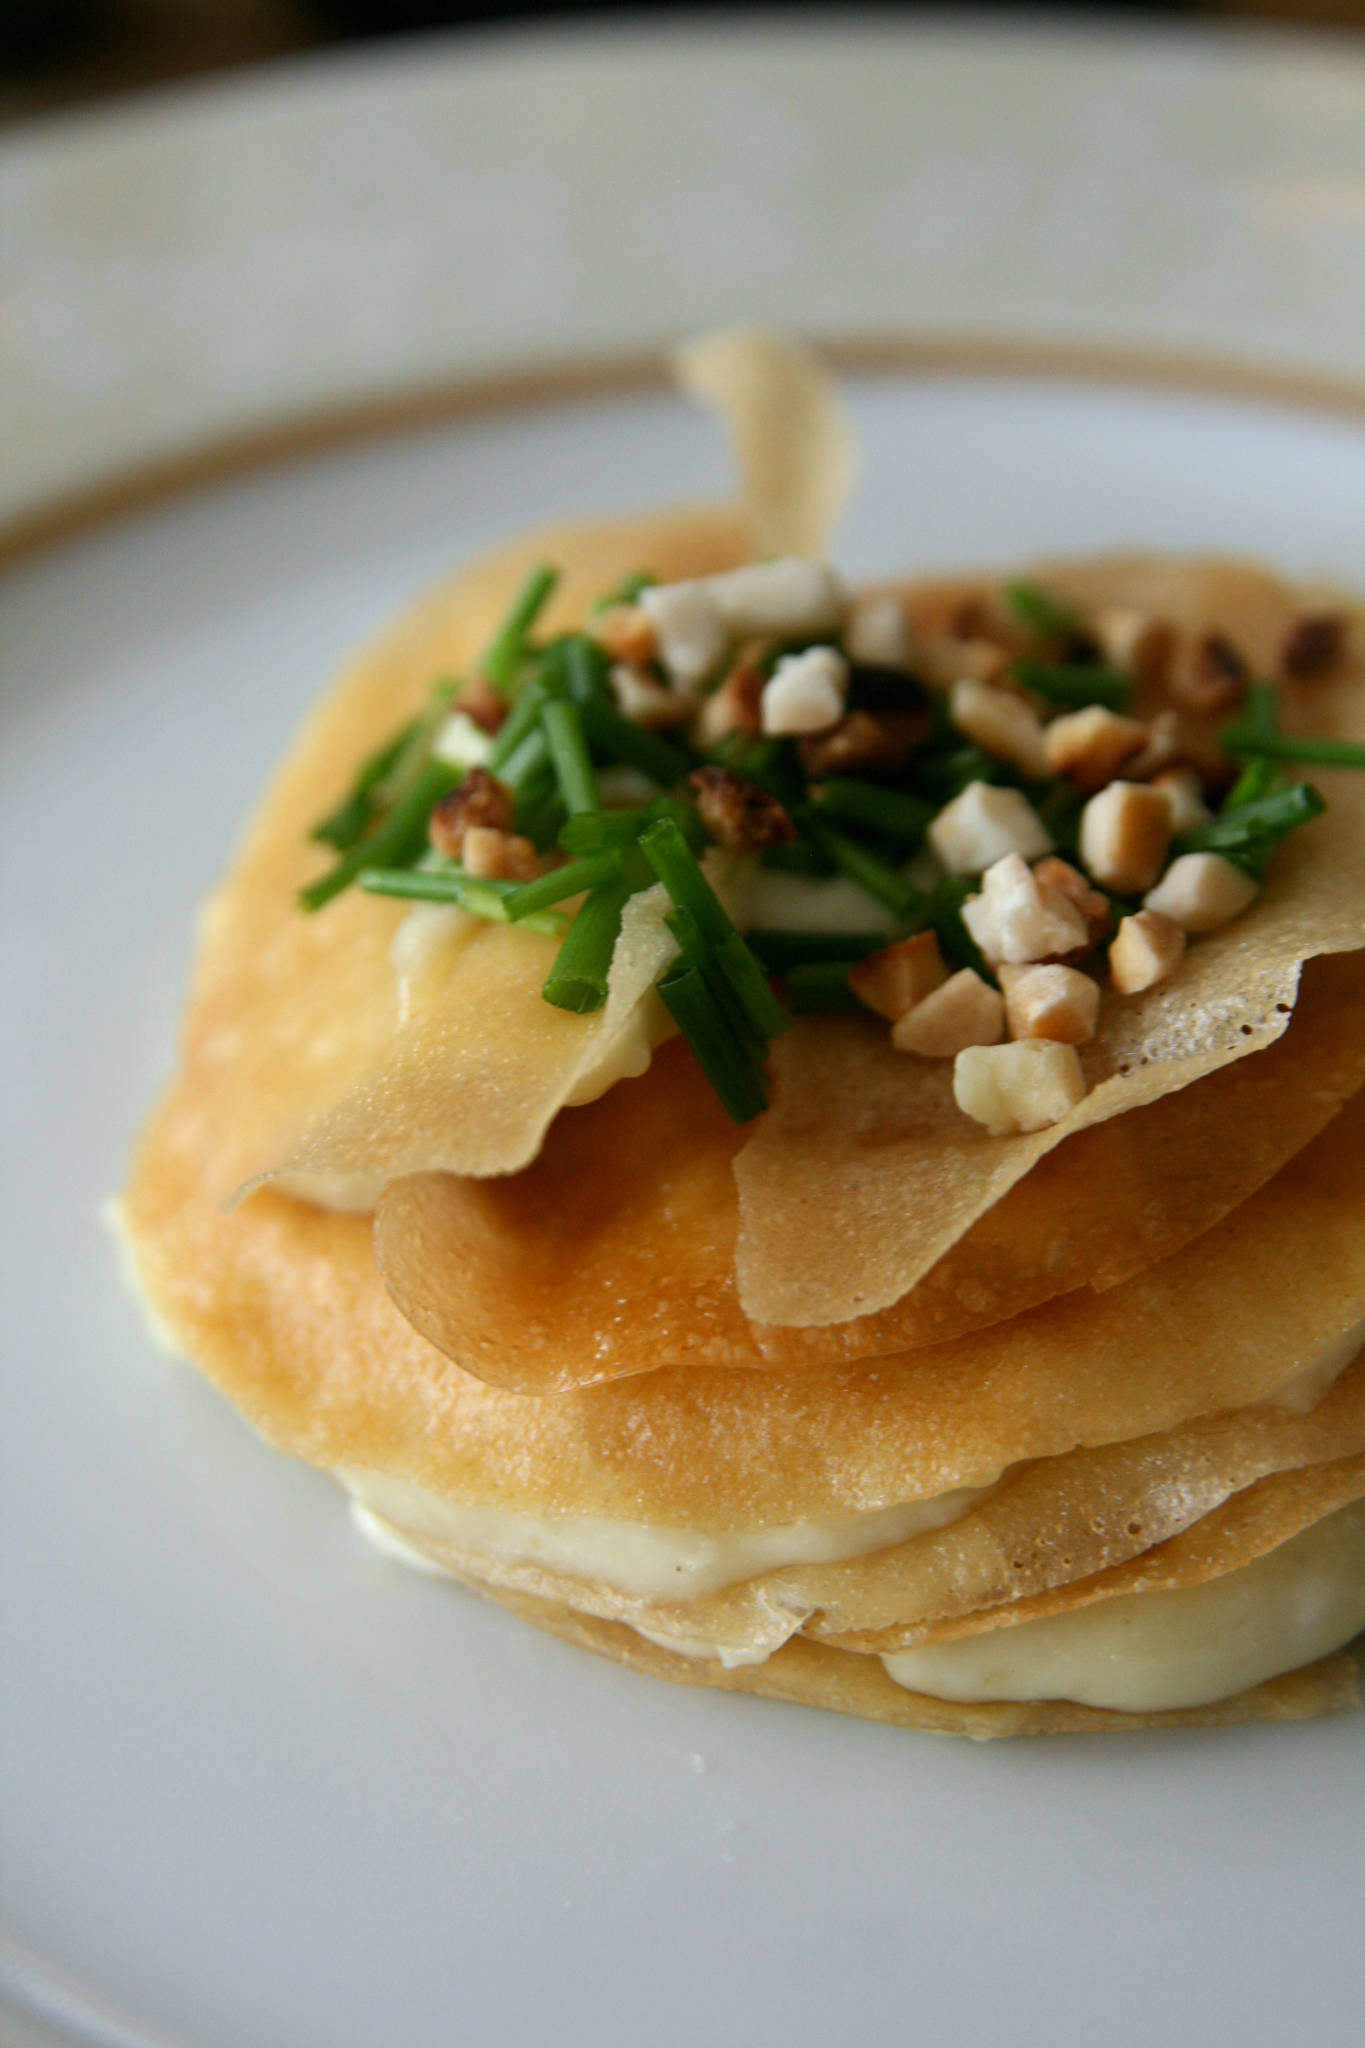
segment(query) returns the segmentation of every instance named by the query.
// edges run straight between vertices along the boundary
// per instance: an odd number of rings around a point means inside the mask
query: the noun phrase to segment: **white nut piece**
[[[1191,768],[1171,768],[1154,777],[1151,786],[1162,791],[1170,806],[1173,835],[1194,831],[1210,820],[1212,813],[1204,801],[1200,779]]]
[[[1078,847],[1082,863],[1099,886],[1121,894],[1133,894],[1150,888],[1163,869],[1172,833],[1170,807],[1167,798],[1149,785],[1115,781],[1089,800],[1081,815]]]
[[[847,610],[848,594],[840,576],[828,565],[794,557],[747,565],[702,579],[699,585],[715,606],[732,635],[769,634],[800,636],[832,632],[840,626]]]
[[[1018,693],[969,677],[955,679],[949,694],[949,718],[958,731],[992,757],[1015,764],[1027,777],[1041,780],[1046,776],[1048,766],[1044,748],[1044,734],[1041,720],[1031,704]]]
[[[843,656],[833,647],[816,646],[782,658],[764,687],[761,699],[761,730],[768,736],[807,735],[827,730],[843,718],[849,683],[849,666]]]
[[[1098,791],[1115,777],[1126,762],[1142,750],[1148,738],[1146,726],[1097,704],[1056,718],[1045,728],[1043,739],[1046,771],[1071,778],[1082,790]]]
[[[490,826],[472,825],[464,831],[461,856],[465,870],[471,876],[481,878],[526,881],[537,878],[541,872],[540,859],[532,840]]]
[[[666,688],[648,673],[624,663],[617,663],[609,669],[608,679],[618,708],[624,717],[648,729],[665,729],[689,722],[696,712],[696,700],[690,693]]]
[[[965,901],[960,912],[966,929],[987,959],[1015,964],[1031,963],[1086,949],[1090,942],[1088,925],[1081,907],[1062,891],[1040,882],[1021,855],[1010,854],[993,863],[983,876],[981,892]]]
[[[843,638],[845,650],[854,662],[902,669],[910,663],[912,644],[908,625],[902,606],[893,598],[867,600],[855,606],[849,618]]]
[[[703,581],[685,581],[645,588],[640,594],[639,604],[652,626],[661,660],[672,679],[684,688],[692,688],[710,676],[725,656],[731,637],[730,628]]]
[[[954,1096],[959,1108],[996,1136],[1014,1135],[1044,1129],[1064,1119],[1088,1092],[1079,1057],[1072,1046],[1039,1039],[1026,1039],[1003,1045],[970,1047],[957,1054],[953,1077]]]
[[[1094,1037],[1098,1019],[1100,992],[1098,984],[1087,974],[1063,965],[1040,964],[1036,965],[1002,965],[999,971],[1010,1037],[1014,1040],[1039,1039],[1079,1046]]]
[[[1174,921],[1188,935],[1212,933],[1239,915],[1255,900],[1259,886],[1253,876],[1215,852],[1196,852],[1177,856],[1155,887],[1144,898],[1144,908],[1159,912]]]
[[[922,932],[860,960],[847,976],[850,989],[861,1003],[894,1023],[949,979],[934,932]]]
[[[1050,853],[1054,843],[1029,801],[1018,791],[977,781],[970,784],[940,812],[929,827],[927,837],[931,849],[949,873],[963,875],[979,874],[1003,857],[1013,852],[1028,860]]]
[[[954,1058],[966,1048],[995,1045],[1005,1034],[1004,998],[971,968],[960,970],[918,1003],[892,1026],[892,1044],[899,1050],[930,1058]]]
[[[1117,992],[1125,995],[1140,992],[1167,978],[1178,965],[1185,951],[1186,935],[1182,927],[1162,911],[1146,909],[1122,918],[1107,955],[1113,984]]]

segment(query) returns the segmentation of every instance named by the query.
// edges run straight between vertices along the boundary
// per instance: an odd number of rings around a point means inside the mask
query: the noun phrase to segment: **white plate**
[[[43,2038],[230,2048],[374,2048],[375,2043],[823,2043],[843,2032],[978,2044],[1354,2044],[1365,1977],[1359,1923],[1365,1796],[1360,1723],[976,1748],[631,1677],[365,1551],[328,1481],[271,1456],[196,1377],[154,1355],[116,1278],[96,1209],[119,1179],[132,1129],[169,1063],[193,911],[284,737],[336,657],[448,561],[537,517],[719,489],[724,467],[705,425],[657,393],[522,404],[292,463],[152,506],[13,565],[6,576],[0,791],[7,1161],[0,1228],[5,1263],[0,1828],[8,1989]],[[1031,379],[901,372],[854,385],[870,470],[843,552],[856,572],[1130,541],[1245,549],[1358,582],[1365,557],[1365,424],[1257,401]],[[25,512],[72,485],[53,470]],[[1365,138],[1347,168],[1365,196]],[[360,72],[305,87],[354,92]]]

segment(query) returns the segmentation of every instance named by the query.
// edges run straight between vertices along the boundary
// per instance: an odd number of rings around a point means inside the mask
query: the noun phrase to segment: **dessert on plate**
[[[1350,1641],[1365,1625],[1365,641],[1353,606],[1245,563],[1136,555],[852,588],[825,555],[851,470],[848,436],[820,366],[798,347],[741,333],[684,352],[684,379],[727,414],[746,488],[746,511],[677,511],[535,535],[457,573],[359,657],[304,727],[205,913],[179,1072],[142,1138],[119,1219],[153,1321],[276,1445],[335,1473],[369,1533],[571,1640],[656,1674],[972,1736],[1312,1716],[1356,1701]]]

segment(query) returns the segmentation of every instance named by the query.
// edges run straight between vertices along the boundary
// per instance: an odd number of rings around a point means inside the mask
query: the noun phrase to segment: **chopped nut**
[[[1328,673],[1341,664],[1346,645],[1346,619],[1340,614],[1303,614],[1295,621],[1287,634],[1281,650],[1280,665],[1284,676],[1296,678],[1314,678]]]
[[[893,1023],[892,1044],[899,1050],[931,1058],[953,1058],[965,1048],[994,1045],[1004,1034],[1004,1004],[1000,993],[969,968],[958,971]]]
[[[927,837],[932,850],[951,874],[979,874],[1007,854],[1014,853],[1031,860],[1052,851],[1052,839],[1028,800],[1017,790],[973,781],[942,810],[929,827]]]
[[[1043,729],[1038,714],[1022,695],[966,676],[952,683],[949,695],[949,716],[957,730],[991,756],[1012,763],[1028,778],[1043,779],[1047,771]]]
[[[1042,885],[1020,854],[1008,854],[997,861],[983,874],[981,892],[966,899],[960,914],[968,932],[989,960],[1018,964],[1029,963],[1088,950],[1090,942],[1086,919],[1076,904],[1062,891]]]
[[[1034,864],[1033,874],[1041,887],[1058,891],[1076,906],[1085,921],[1089,951],[1104,935],[1112,924],[1108,898],[1093,886],[1081,872],[1069,863],[1055,856],[1050,856]]]
[[[698,748],[710,748],[732,732],[756,736],[761,728],[761,701],[766,678],[762,668],[752,661],[741,661],[733,667],[718,688],[704,700],[696,720],[693,737]]]
[[[645,588],[640,595],[640,605],[653,629],[660,657],[671,678],[685,689],[696,685],[710,676],[719,665],[730,643],[731,630],[703,581],[686,581]]]
[[[781,802],[761,786],[720,766],[710,765],[694,770],[688,780],[698,792],[698,810],[702,820],[714,839],[730,851],[745,853],[793,841],[798,837],[796,827]]]
[[[1220,752],[1182,713],[1166,710],[1157,713],[1148,723],[1146,747],[1125,764],[1125,780],[1146,782],[1173,766],[1189,766],[1206,789],[1220,790],[1230,785],[1238,773],[1238,763]]]
[[[487,828],[499,833],[509,832],[513,818],[513,799],[510,791],[483,767],[476,766],[470,770],[462,783],[434,806],[429,821],[429,838],[435,850],[450,859],[463,859],[465,837],[472,828]]]
[[[854,663],[897,668],[907,667],[911,657],[911,638],[903,608],[894,598],[868,600],[855,606],[849,618],[843,637],[844,649]]]
[[[986,639],[959,639],[949,635],[937,634],[926,637],[917,651],[917,668],[930,683],[943,690],[949,689],[954,682],[967,678],[984,682],[996,682],[1003,674],[1010,658],[1007,650],[994,641]]]
[[[1238,648],[1226,635],[1213,631],[1200,636],[1194,643],[1179,650],[1166,685],[1172,701],[1181,708],[1199,715],[1220,715],[1236,707],[1243,700],[1251,679],[1249,666]]]
[[[588,630],[592,638],[617,662],[634,667],[643,666],[653,659],[657,645],[654,627],[647,613],[638,604],[616,604],[589,618]]]
[[[1052,720],[1043,731],[1044,767],[1053,774],[1068,776],[1082,791],[1098,791],[1117,776],[1123,765],[1146,746],[1148,735],[1145,725],[1096,704]]]
[[[860,960],[848,973],[848,984],[860,1002],[894,1023],[948,980],[935,933],[922,932]]]
[[[617,662],[609,671],[608,680],[619,709],[625,717],[647,729],[665,730],[689,723],[696,713],[696,699],[682,690],[670,690],[648,672]]]
[[[1151,786],[1162,791],[1170,808],[1172,834],[1176,835],[1196,829],[1209,821],[1212,813],[1203,800],[1202,785],[1192,768],[1167,769],[1154,777]]]
[[[822,732],[838,724],[844,715],[849,679],[849,665],[836,648],[815,646],[781,658],[763,690],[761,700],[762,731],[769,736],[800,735]]]
[[[1004,618],[996,592],[965,596],[953,607],[948,620],[948,633],[959,640],[991,640],[1003,645],[1013,644],[1017,638],[1013,622]]]
[[[1083,1068],[1073,1046],[1028,1038],[1005,1045],[970,1047],[957,1055],[952,1082],[958,1107],[998,1137],[1045,1129],[1061,1120],[1083,1099],[1087,1091]]]
[[[1094,1036],[1098,1017],[1100,989],[1091,977],[1069,966],[1048,964],[1004,965],[999,970],[1010,1037],[1015,1040],[1042,1039],[1075,1045],[1085,1043]]]
[[[480,673],[476,672],[469,677],[460,693],[456,708],[467,717],[486,734],[495,735],[507,718],[509,708],[505,697]]]
[[[932,719],[927,707],[873,712],[861,709],[851,712],[826,734],[801,740],[797,753],[808,778],[816,781],[825,775],[868,771],[888,773],[902,768],[914,750],[928,735]]]
[[[534,844],[527,838],[485,825],[469,825],[464,832],[462,852],[463,863],[469,875],[481,878],[526,881],[533,879],[541,873],[541,862]]]
[[[1122,919],[1107,956],[1114,988],[1120,994],[1136,993],[1153,986],[1170,975],[1183,957],[1186,943],[1185,931],[1171,917],[1153,909],[1145,909]]]
[[[1256,898],[1259,886],[1252,875],[1214,851],[1183,854],[1173,861],[1157,885],[1144,896],[1145,908],[1163,913],[1190,935],[1212,932],[1239,915]]]
[[[1172,834],[1170,804],[1162,792],[1146,785],[1117,780],[1089,800],[1082,812],[1079,831],[1079,852],[1082,863],[1097,883],[1120,894],[1132,894],[1150,887],[1162,870]]]
[[[701,585],[733,635],[771,634],[789,637],[816,635],[837,630],[848,608],[848,594],[841,579],[831,566],[797,557],[785,557],[765,562],[750,564],[703,579]]]
[[[1102,611],[1094,619],[1094,632],[1105,661],[1115,667],[1131,672],[1141,687],[1161,688],[1165,685],[1176,643],[1175,631],[1169,623],[1138,610],[1111,609]]]

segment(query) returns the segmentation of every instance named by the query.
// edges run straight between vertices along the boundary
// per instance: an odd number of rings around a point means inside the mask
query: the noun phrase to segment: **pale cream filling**
[[[1111,1598],[1061,1615],[887,1655],[881,1661],[897,1684],[932,1697],[967,1702],[1060,1699],[1102,1708],[1144,1713],[1201,1706],[1233,1696],[1339,1649],[1365,1627],[1365,1501],[1337,1511],[1250,1564],[1201,1585]]]
[[[734,1531],[703,1531],[582,1516],[538,1516],[450,1501],[421,1486],[370,1471],[346,1470],[337,1474],[367,1513],[361,1524],[372,1535],[374,1517],[409,1547],[427,1540],[486,1557],[504,1566],[538,1567],[564,1576],[604,1584],[628,1596],[670,1603],[702,1599],[755,1576],[790,1565],[835,1563],[887,1549],[959,1519],[995,1489],[999,1473],[934,1497],[841,1517]]]

